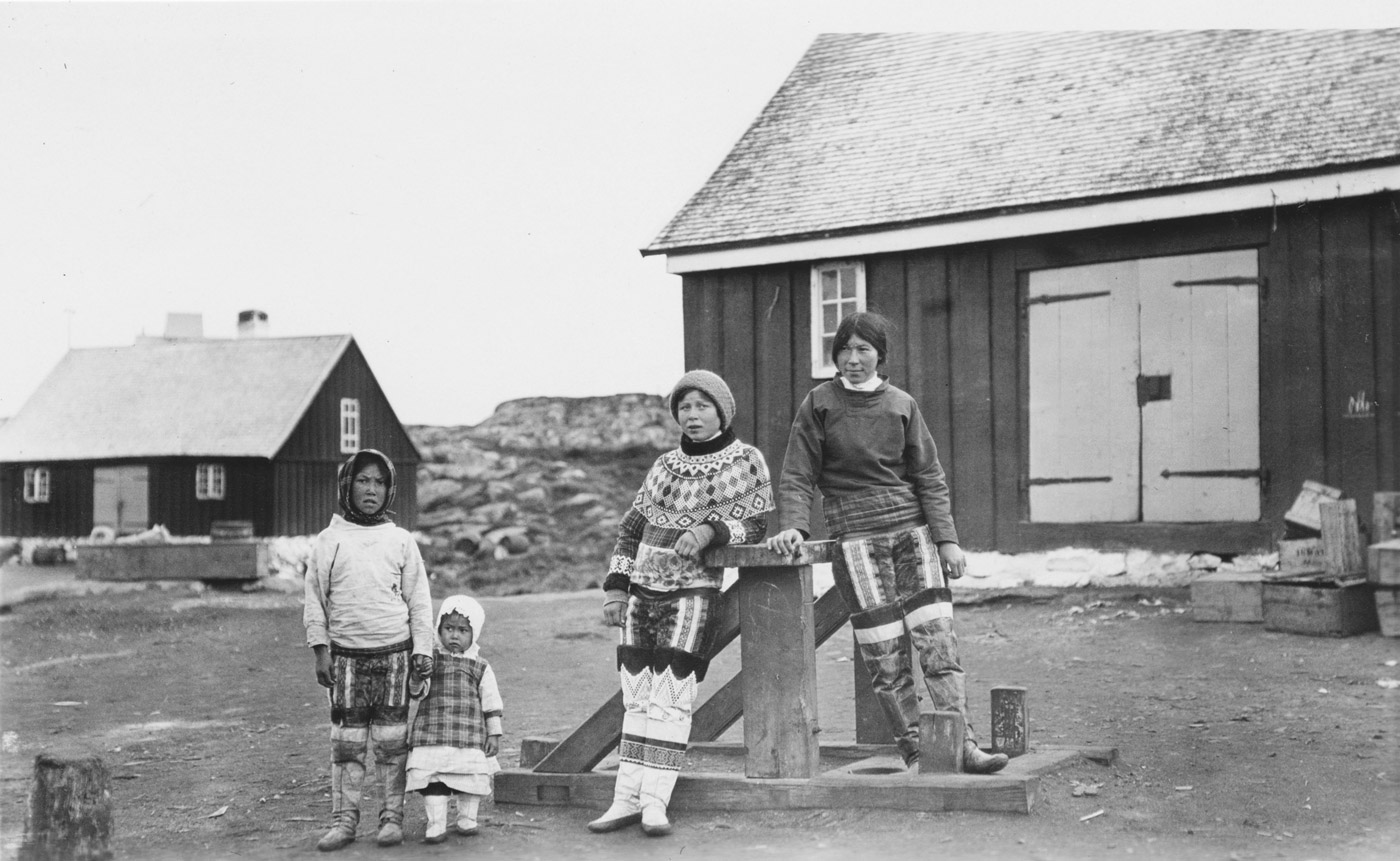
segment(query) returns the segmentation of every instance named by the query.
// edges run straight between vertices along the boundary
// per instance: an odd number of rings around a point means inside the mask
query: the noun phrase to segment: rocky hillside
[[[584,398],[530,398],[502,403],[487,421],[472,427],[409,426],[410,433],[423,456],[418,475],[419,531],[428,568],[439,581],[477,593],[499,595],[590,588],[601,584],[620,517],[630,505],[644,475],[658,454],[676,444],[677,433],[662,396],[637,394]]]

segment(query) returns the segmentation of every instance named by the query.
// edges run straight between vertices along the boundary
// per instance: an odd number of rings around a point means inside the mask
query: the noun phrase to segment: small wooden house
[[[215,520],[251,520],[256,536],[318,533],[336,511],[336,473],[347,453],[363,447],[380,449],[396,463],[398,484],[395,521],[411,529],[416,523],[416,470],[420,457],[351,335],[321,337],[145,338],[130,347],[70,350],[18,413],[0,427],[0,534],[12,536],[86,536],[98,525],[122,534],[141,531],[159,523],[175,535],[208,535]]]
[[[969,548],[1019,551],[1078,544],[1237,553],[1269,547],[1304,479],[1321,481],[1356,499],[1366,523],[1373,491],[1398,487],[1396,406],[1400,403],[1400,31],[1283,31],[847,34],[820,36],[714,174],[646,248],[682,276],[686,364],[724,374],[739,401],[739,430],[779,468],[793,412],[811,387],[834,374],[828,352],[838,319],[857,308],[883,311],[900,329],[888,366],[892,381],[918,398],[949,471],[959,532]]]

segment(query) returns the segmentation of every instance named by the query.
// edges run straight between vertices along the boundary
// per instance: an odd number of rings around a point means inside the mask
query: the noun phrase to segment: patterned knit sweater
[[[611,591],[637,586],[654,591],[720,587],[723,568],[707,568],[698,561],[679,556],[673,549],[679,538],[696,525],[707,524],[715,530],[709,546],[760,542],[766,531],[766,515],[775,508],[769,473],[761,451],[738,440],[730,429],[704,444],[682,439],[682,446],[659,457],[648,473],[631,507],[621,522],[604,589]]]

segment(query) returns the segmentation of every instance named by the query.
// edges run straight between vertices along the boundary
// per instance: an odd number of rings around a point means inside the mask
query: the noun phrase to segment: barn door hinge
[[[1053,478],[1031,478],[1022,474],[1020,479],[1021,491],[1026,491],[1029,487],[1038,486],[1101,482],[1112,482],[1112,476],[1061,477]]]
[[[1194,280],[1180,280],[1173,282],[1173,287],[1216,286],[1232,286],[1255,285],[1259,287],[1258,294],[1261,301],[1267,297],[1268,279],[1264,276],[1253,277],[1237,276],[1229,276]]]
[[[1255,469],[1228,469],[1206,470],[1177,470],[1163,469],[1160,475],[1164,478],[1258,478],[1261,484],[1261,489],[1268,490],[1269,474],[1267,470],[1260,468]]]
[[[1021,312],[1024,317],[1030,306],[1040,304],[1049,304],[1095,298],[1111,295],[1111,291],[1095,291],[1071,294],[1047,294],[1024,298],[1021,303]]]
[[[1139,375],[1136,381],[1138,406],[1141,407],[1150,402],[1168,400],[1172,399],[1171,374],[1163,375]]]

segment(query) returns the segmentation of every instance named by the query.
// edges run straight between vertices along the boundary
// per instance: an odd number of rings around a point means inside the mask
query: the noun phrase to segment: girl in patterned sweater
[[[657,458],[621,524],[605,585],[605,622],[622,629],[617,655],[624,705],[620,758],[613,805],[587,827],[600,834],[640,822],[646,835],[659,836],[671,831],[666,809],[687,747],[697,683],[704,677],[712,649],[723,569],[703,565],[702,552],[712,546],[755,543],[763,539],[773,502],[769,474],[762,453],[737,439],[732,428],[736,403],[726,383],[714,373],[698,369],[683,376],[669,396],[670,408],[683,433],[680,447]]]
[[[438,647],[435,651],[432,674],[421,691],[416,689],[413,696],[421,698],[409,737],[412,748],[407,764],[407,789],[422,793],[428,822],[424,843],[440,843],[446,839],[448,798],[456,795],[458,815],[455,825],[457,833],[468,837],[478,833],[477,814],[480,801],[492,791],[492,776],[500,770],[497,757],[502,729],[502,701],[492,667],[478,654],[485,613],[480,604],[468,596],[454,595],[444,599],[437,615]]]

